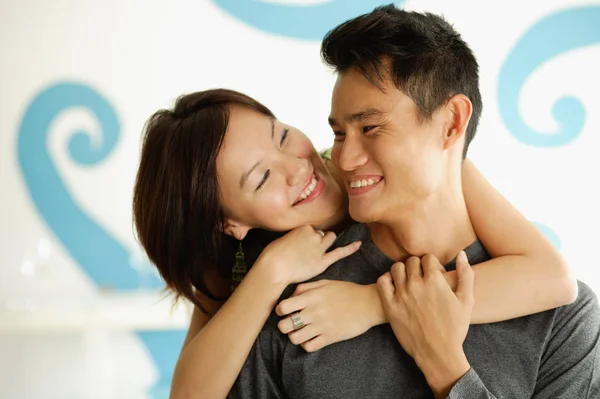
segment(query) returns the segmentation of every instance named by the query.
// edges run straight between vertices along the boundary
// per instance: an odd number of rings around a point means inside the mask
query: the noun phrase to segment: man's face
[[[444,136],[447,125],[444,112],[435,112],[431,120],[421,121],[416,104],[396,87],[391,80],[386,78],[381,90],[368,81],[359,71],[352,69],[339,75],[333,91],[330,124],[336,136],[332,153],[332,161],[344,174],[346,188],[349,194],[349,213],[358,222],[385,222],[399,213],[419,209],[443,182],[444,171],[447,166],[447,157],[444,150]]]

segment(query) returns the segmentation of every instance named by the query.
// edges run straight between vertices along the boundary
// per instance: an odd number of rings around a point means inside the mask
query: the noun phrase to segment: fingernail
[[[463,262],[468,262],[468,259],[465,252],[464,251],[460,251],[458,256],[458,260],[462,261]]]

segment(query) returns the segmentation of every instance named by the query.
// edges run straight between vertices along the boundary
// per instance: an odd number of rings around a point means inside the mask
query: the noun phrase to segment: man
[[[597,299],[588,287],[580,283],[578,300],[568,306],[505,322],[468,327],[473,302],[472,273],[462,252],[456,261],[459,283],[455,294],[443,280],[441,262],[450,270],[454,267],[453,256],[463,248],[472,265],[490,259],[472,229],[461,189],[461,162],[475,133],[482,106],[478,83],[478,65],[469,48],[449,24],[436,15],[407,12],[388,5],[342,24],[327,35],[322,46],[323,59],[339,73],[333,94],[330,122],[336,136],[332,157],[348,183],[350,215],[359,222],[338,237],[337,246],[357,240],[363,241],[360,251],[330,267],[320,278],[341,279],[368,285],[389,270],[378,282],[389,324],[376,327],[360,336],[311,353],[291,344],[278,330],[273,317],[263,329],[230,396],[234,397],[271,398],[283,397],[350,398],[421,398],[425,397],[476,398],[585,398],[600,397],[600,373],[599,360],[600,314]],[[420,259],[407,254],[433,254]]]

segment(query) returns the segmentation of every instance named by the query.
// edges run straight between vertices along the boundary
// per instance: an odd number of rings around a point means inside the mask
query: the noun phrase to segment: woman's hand
[[[332,264],[354,253],[360,248],[361,242],[357,241],[346,246],[337,248],[329,252],[326,252],[337,236],[332,232],[324,233],[309,226],[304,226],[292,230],[284,236],[270,243],[263,251],[253,267],[268,268],[275,281],[286,285],[306,281],[320,274]]]
[[[361,285],[349,282],[329,280],[322,280],[299,285],[291,297],[281,302],[276,308],[277,315],[283,316],[298,312],[301,319],[305,326],[295,331],[290,315],[279,322],[278,326],[281,332],[288,335],[293,344],[300,345],[308,352],[312,352],[334,343],[353,338],[362,334],[372,327],[385,322],[381,300],[376,285]]]

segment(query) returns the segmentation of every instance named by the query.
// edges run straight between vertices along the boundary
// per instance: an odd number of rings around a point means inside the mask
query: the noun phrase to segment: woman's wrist
[[[254,264],[244,279],[250,279],[255,280],[255,284],[277,295],[277,299],[286,287],[291,283],[291,278],[287,276],[274,264],[267,259],[263,259],[259,258]]]
[[[387,317],[384,311],[383,306],[377,285],[378,284],[369,284],[364,287],[367,297],[367,301],[368,307],[367,309],[368,319],[370,327],[374,326],[388,323]]]

